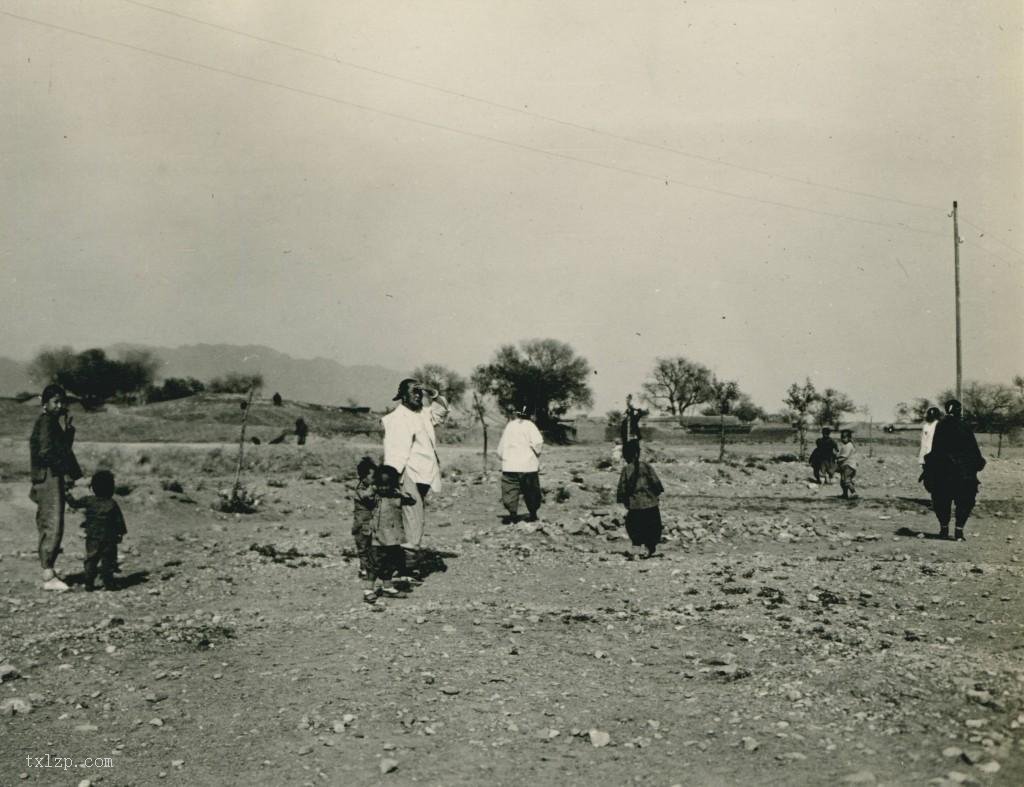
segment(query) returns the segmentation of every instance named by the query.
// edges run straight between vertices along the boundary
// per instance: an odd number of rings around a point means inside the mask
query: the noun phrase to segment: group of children
[[[838,472],[840,477],[841,497],[847,499],[856,497],[855,479],[857,468],[857,459],[856,448],[852,440],[852,431],[847,429],[840,430],[840,445],[831,438],[831,428],[822,428],[822,437],[818,438],[809,459],[817,484],[830,483],[834,474]]]
[[[363,601],[372,605],[379,598],[405,598],[407,588],[416,582],[407,575],[405,553],[402,543],[406,540],[402,514],[402,505],[415,505],[416,501],[400,489],[400,478],[397,470],[387,465],[379,465],[369,457],[362,457],[357,466],[357,483],[353,494],[354,510],[352,531],[360,563],[360,576],[364,582]],[[405,588],[395,587],[397,582]]]

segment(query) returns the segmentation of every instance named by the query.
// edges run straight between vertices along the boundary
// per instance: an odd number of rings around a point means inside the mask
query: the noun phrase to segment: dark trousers
[[[373,580],[380,579],[384,581],[390,581],[393,577],[404,575],[406,567],[405,552],[401,546],[393,546],[371,545],[367,555],[368,579]]]
[[[60,552],[64,528],[64,521],[66,498],[65,481],[63,476],[54,474],[47,469],[45,479],[32,484],[30,497],[37,505],[36,521],[38,534],[38,556],[43,569],[52,569]]]
[[[369,574],[369,560],[368,556],[372,546],[372,538],[371,534],[361,529],[356,531],[355,528],[352,532],[359,561],[360,572]]]
[[[113,575],[117,568],[118,560],[118,544],[116,539],[97,537],[87,535],[86,542],[86,553],[84,563],[84,579],[87,587],[93,584],[98,572],[104,586],[113,586]]]
[[[941,529],[948,530],[953,504],[956,504],[955,521],[955,529],[963,529],[976,503],[977,491],[977,482],[970,480],[944,485],[931,494],[933,507]]]
[[[503,472],[501,478],[501,494],[503,504],[511,516],[516,516],[518,512],[519,499],[522,498],[530,515],[534,516],[540,507],[542,498],[538,472]]]
[[[856,494],[855,483],[856,469],[847,465],[839,465],[840,479],[840,485],[844,495],[852,495]]]
[[[660,541],[663,527],[659,507],[653,508],[628,510],[626,514],[625,523],[626,530],[631,542],[635,546],[644,545],[652,554]]]

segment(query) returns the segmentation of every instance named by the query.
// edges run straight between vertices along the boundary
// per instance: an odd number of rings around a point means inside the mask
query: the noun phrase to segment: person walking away
[[[518,509],[521,496],[528,511],[527,521],[537,521],[537,513],[541,505],[542,497],[539,479],[539,459],[543,444],[543,438],[539,430],[529,417],[527,407],[518,408],[504,429],[496,450],[502,464],[501,487],[501,499],[509,515],[504,518],[505,524],[518,522]]]
[[[77,500],[69,494],[66,501],[72,508],[84,511],[85,518],[81,526],[85,529],[86,541],[86,553],[84,561],[84,579],[86,591],[93,591],[98,571],[104,590],[116,590],[114,575],[118,565],[118,546],[127,532],[124,516],[117,502],[113,500],[115,482],[113,474],[105,469],[93,474],[90,485],[93,495]]]
[[[855,478],[857,471],[857,450],[852,440],[852,430],[845,429],[840,432],[841,439],[836,460],[840,476],[840,484],[842,492],[841,497],[846,499],[858,497],[855,486]]]
[[[632,545],[631,557],[649,558],[654,555],[662,534],[662,523],[659,505],[659,497],[665,489],[652,466],[641,459],[639,440],[623,444],[623,458],[626,463],[621,472],[617,490],[617,501],[627,508],[625,526]]]
[[[965,541],[964,528],[975,505],[979,486],[978,473],[985,468],[986,462],[980,451],[973,430],[962,420],[962,405],[958,400],[952,399],[945,403],[945,415],[936,426],[930,452],[926,455],[923,475],[926,488],[931,494],[934,510],[939,523],[939,538],[948,538],[952,507],[955,502],[955,541]]]
[[[831,484],[832,478],[837,469],[836,458],[840,448],[831,437],[831,428],[822,428],[822,437],[816,440],[816,445],[811,454],[809,461],[812,467],[815,480],[820,486],[823,482],[822,477],[825,483]]]
[[[309,427],[303,418],[299,417],[295,423],[295,433],[297,437],[297,444],[301,446],[306,444],[307,437],[309,432]]]
[[[67,411],[66,394],[61,386],[53,384],[46,386],[41,394],[42,412],[36,421],[29,439],[31,480],[30,498],[37,506],[38,553],[43,572],[43,590],[64,592],[69,588],[55,572],[55,562],[60,552],[63,535],[67,489],[74,485],[74,481],[82,477],[82,471],[73,452],[75,429]]]
[[[931,450],[935,431],[941,416],[941,412],[938,408],[933,406],[928,408],[925,415],[925,420],[921,430],[918,460],[919,465],[923,468],[925,463],[925,458]]]

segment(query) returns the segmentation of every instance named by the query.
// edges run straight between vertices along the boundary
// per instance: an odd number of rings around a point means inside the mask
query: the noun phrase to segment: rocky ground
[[[881,448],[861,465],[861,500],[841,501],[836,488],[809,485],[806,465],[785,460],[786,445],[734,446],[727,463],[712,462],[714,447],[650,445],[665,488],[666,542],[656,560],[629,562],[607,445],[551,449],[545,460],[543,523],[502,525],[496,474],[484,475],[472,448],[446,448],[447,488],[428,506],[428,551],[419,558],[427,580],[406,599],[362,604],[352,551],[348,471],[323,462],[245,478],[261,501],[255,515],[227,515],[212,509],[229,478],[219,463],[176,459],[173,477],[119,456],[118,475],[129,532],[122,549],[122,591],[47,595],[38,588],[33,512],[24,478],[4,479],[0,494],[0,784],[445,784],[1024,784],[1024,650],[1021,573],[1024,459],[991,460],[966,544],[928,538],[937,527],[916,480],[913,449]],[[67,574],[79,570],[83,540],[72,514],[60,565]],[[39,767],[44,756],[70,758],[69,770]],[[88,757],[110,758],[112,767],[80,767]]]

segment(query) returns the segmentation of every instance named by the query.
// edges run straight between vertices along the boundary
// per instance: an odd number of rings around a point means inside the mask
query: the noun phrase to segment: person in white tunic
[[[502,502],[508,512],[505,523],[518,522],[518,510],[520,495],[526,505],[528,513],[527,521],[536,521],[542,498],[539,480],[539,458],[544,441],[539,430],[529,418],[525,407],[517,411],[504,429],[496,451],[502,462],[501,491]]]
[[[441,475],[433,420],[430,411],[423,407],[424,389],[416,379],[406,378],[401,381],[394,400],[400,402],[396,408],[381,419],[384,430],[384,455],[383,464],[394,468],[400,475],[402,492],[413,498],[415,504],[401,506],[406,540],[403,547],[416,550],[422,542],[425,522],[424,500],[431,491],[439,492],[441,488]]]
[[[923,467],[925,463],[925,456],[931,451],[935,430],[941,415],[939,408],[933,406],[927,409],[925,417],[925,422],[922,426],[920,438],[920,447],[918,459],[919,464]]]

